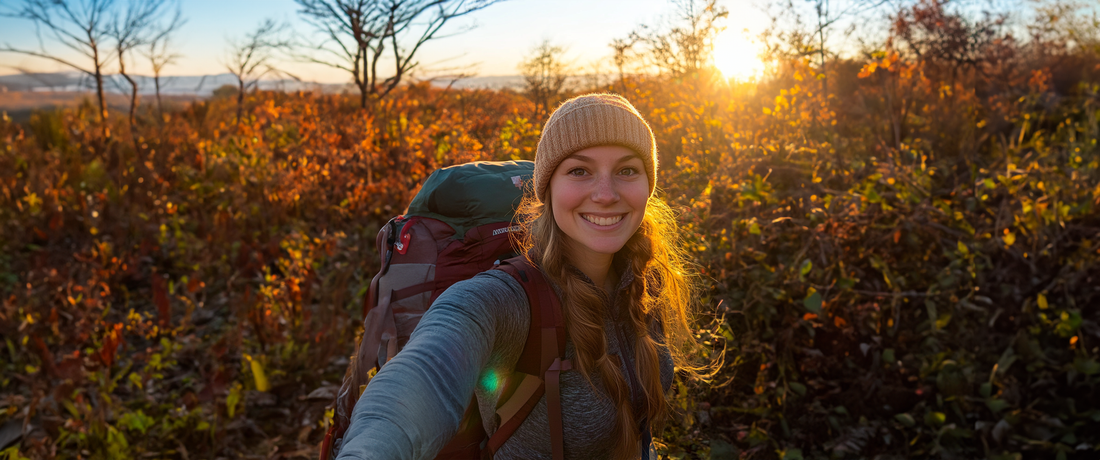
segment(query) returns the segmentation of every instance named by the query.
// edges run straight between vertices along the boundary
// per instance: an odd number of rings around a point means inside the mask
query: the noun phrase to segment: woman
[[[594,94],[571,99],[560,106],[546,123],[536,152],[534,180],[522,208],[526,256],[556,288],[561,300],[568,338],[565,357],[572,359],[575,370],[561,374],[561,408],[565,458],[600,458],[633,459],[649,454],[648,428],[662,421],[669,409],[664,396],[672,381],[674,363],[687,370],[683,352],[694,346],[688,325],[692,295],[670,210],[653,196],[657,167],[656,145],[649,126],[628,101],[616,95]],[[476,396],[487,433],[493,434],[499,422],[495,417],[501,377],[511,374],[528,333],[530,314],[526,293],[516,280],[502,271],[492,270],[454,285],[439,297],[421,321],[406,347],[380,370],[357,403],[339,458],[432,458],[454,433],[472,393]],[[493,458],[506,459],[551,458],[545,397]]]

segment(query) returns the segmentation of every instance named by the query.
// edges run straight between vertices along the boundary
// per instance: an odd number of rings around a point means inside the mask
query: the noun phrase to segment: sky
[[[604,72],[611,72],[609,43],[616,38],[624,38],[641,24],[657,25],[662,17],[672,14],[673,6],[669,0],[506,0],[448,24],[445,31],[456,32],[473,26],[472,30],[427,43],[418,53],[419,61],[425,69],[443,73],[448,69],[463,68],[465,73],[483,76],[518,75],[517,65],[544,39],[567,49],[566,57],[581,74],[596,66],[602,66]],[[183,17],[188,21],[175,36],[178,51],[183,55],[177,63],[165,69],[165,75],[199,75],[225,73],[224,59],[230,38],[242,36],[268,17],[285,22],[291,30],[309,37],[313,29],[297,15],[298,6],[291,0],[181,0]],[[759,33],[768,23],[767,16],[750,0],[719,0],[731,12],[724,24],[728,31]],[[0,17],[0,42],[19,48],[38,48],[34,25],[26,20]],[[18,73],[20,69],[44,72],[69,71],[63,65],[14,53],[0,53],[0,75]],[[349,82],[349,74],[341,70],[297,62],[283,62],[293,74],[305,80],[327,83]],[[56,52],[65,49],[44,37],[47,51]],[[148,67],[138,62],[135,71],[140,74],[150,74]],[[70,52],[62,55],[74,59],[80,59]],[[11,6],[16,0],[1,0]]]

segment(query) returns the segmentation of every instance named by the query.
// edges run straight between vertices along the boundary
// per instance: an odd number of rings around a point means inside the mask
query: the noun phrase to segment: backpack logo
[[[410,224],[406,224],[406,227],[403,229],[399,239],[394,245],[397,250],[399,254],[406,254],[411,237],[409,230],[411,226]]]
[[[523,177],[521,176],[513,176],[512,175],[511,180],[513,184],[516,188],[522,188],[523,181]]]
[[[505,233],[513,232],[521,230],[520,226],[516,225],[498,229],[493,231],[492,234],[494,236]]]

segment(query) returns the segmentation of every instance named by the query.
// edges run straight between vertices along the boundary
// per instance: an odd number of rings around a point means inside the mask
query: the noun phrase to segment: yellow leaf
[[[1044,310],[1049,308],[1049,306],[1046,298],[1044,294],[1040,293],[1038,296],[1037,303],[1039,307],[1039,308]]]
[[[1012,232],[1005,228],[1004,236],[1002,239],[1006,245],[1006,246],[1010,246],[1014,244],[1016,238],[1013,232]]]
[[[235,382],[228,395],[226,400],[227,412],[229,418],[233,418],[236,412],[237,407],[242,398],[242,386],[239,382]]]
[[[259,392],[266,392],[271,388],[265,374],[262,364],[257,359],[253,359],[250,355],[245,354],[244,357],[249,361],[251,370],[253,374],[256,388]]]

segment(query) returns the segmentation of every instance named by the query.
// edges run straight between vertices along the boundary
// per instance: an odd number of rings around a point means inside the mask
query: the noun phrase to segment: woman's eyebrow
[[[566,158],[566,160],[571,159],[575,159],[579,160],[583,162],[591,163],[596,161],[590,157],[584,155],[578,154],[574,154]],[[623,155],[623,156],[616,160],[616,164],[626,163],[632,159],[637,159],[640,161],[642,161],[637,155],[632,153],[632,154]]]

